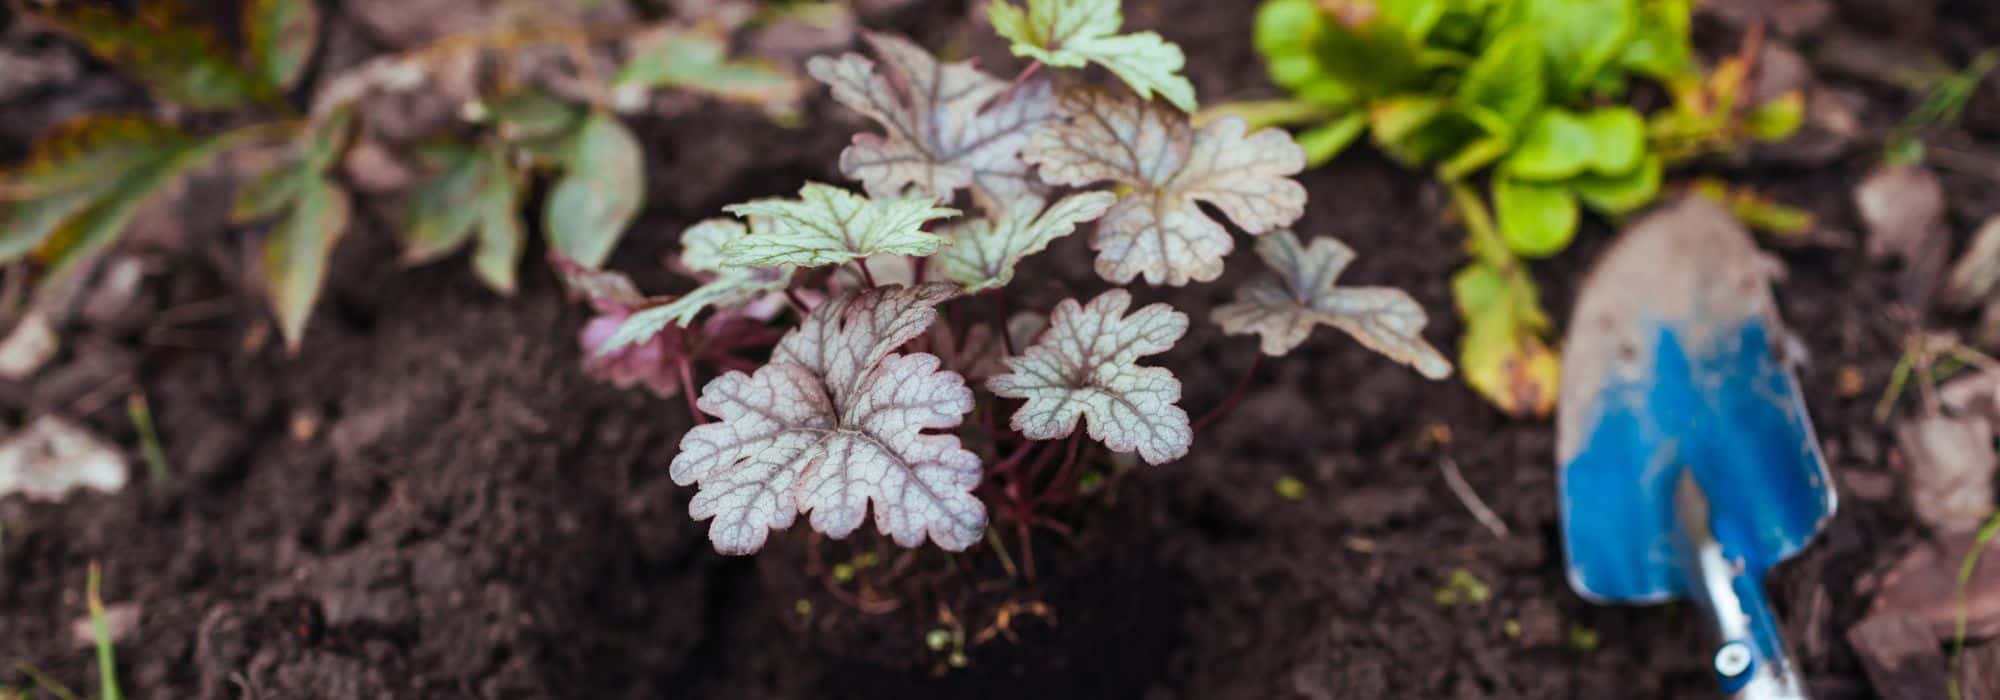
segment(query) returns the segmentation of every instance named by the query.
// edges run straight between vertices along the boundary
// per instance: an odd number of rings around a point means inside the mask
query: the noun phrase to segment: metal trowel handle
[[[1732,558],[1716,534],[1710,516],[1709,501],[1690,470],[1683,470],[1677,485],[1675,501],[1677,525],[1676,549],[1688,596],[1704,610],[1720,643],[1712,659],[1712,668],[1723,690],[1736,700],[1806,700],[1805,687],[1786,652],[1777,621],[1765,597],[1762,566],[1747,566],[1740,557]]]

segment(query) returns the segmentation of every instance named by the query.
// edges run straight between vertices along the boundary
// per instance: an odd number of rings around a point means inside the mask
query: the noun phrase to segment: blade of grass
[[[45,692],[55,696],[61,700],[80,700],[76,694],[39,669],[25,662],[20,662],[15,665],[16,670],[29,677],[34,684]]]
[[[1948,691],[1952,700],[1960,700],[1961,692],[1958,681],[1960,674],[1968,623],[1968,611],[1966,606],[1967,586],[1977,568],[1981,556],[1990,543],[2000,532],[2000,511],[1996,511],[1976,534],[1971,550],[1961,563],[1954,596],[1957,610],[1955,630],[1947,679]]]
[[[99,696],[101,700],[123,700],[117,683],[114,650],[108,621],[100,594],[101,568],[98,563],[92,562],[88,571],[87,586],[87,601],[96,648],[96,652],[100,675],[100,685]]]
[[[135,392],[127,398],[128,415],[139,435],[142,454],[147,464],[150,478],[157,483],[166,481],[169,476],[168,465],[146,396],[143,392]]]

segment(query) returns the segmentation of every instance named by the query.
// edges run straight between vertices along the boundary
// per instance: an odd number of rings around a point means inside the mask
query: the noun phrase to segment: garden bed
[[[955,557],[972,592],[874,609],[833,594],[809,561],[840,559],[842,547],[795,526],[752,559],[716,556],[665,469],[690,418],[683,403],[597,384],[580,372],[577,333],[586,316],[541,264],[530,265],[514,299],[491,294],[460,264],[402,269],[384,219],[363,209],[341,248],[301,352],[289,357],[241,272],[242,240],[204,218],[200,180],[184,202],[184,243],[131,249],[149,272],[130,307],[65,330],[66,352],[31,381],[0,385],[0,424],[55,411],[136,445],[124,397],[142,390],[159,424],[170,475],[56,505],[0,500],[0,683],[25,662],[76,688],[95,687],[88,640],[75,637],[89,563],[102,562],[106,600],[139,613],[117,650],[128,697],[951,697],[1710,697],[1699,619],[1689,607],[1594,607],[1566,583],[1557,525],[1551,425],[1504,418],[1459,382],[1431,382],[1330,332],[1261,370],[1239,408],[1176,463],[1136,468],[1106,489],[1108,506],[1064,512],[1081,535],[1036,534],[1037,579],[1008,575],[985,545]],[[1801,378],[1843,502],[1817,544],[1775,572],[1770,590],[1817,697],[1867,697],[1872,691],[1844,634],[1868,610],[1873,572],[1919,535],[1891,468],[1894,431],[1871,414],[1915,320],[1897,314],[1898,271],[1867,261],[1848,192],[1877,159],[1868,137],[1825,167],[1760,156],[1714,169],[1812,211],[1821,234],[1772,249],[1790,270],[1777,293],[1810,358]],[[841,181],[831,165],[859,121],[817,93],[810,128],[790,132],[732,106],[633,123],[647,150],[650,206],[614,257],[613,267],[650,271],[680,229],[726,203],[791,192],[804,180]],[[1447,349],[1460,332],[1448,286],[1463,244],[1442,189],[1363,148],[1299,177],[1312,196],[1298,231],[1339,237],[1362,254],[1347,282],[1402,286],[1431,313],[1430,340]],[[1128,24],[1157,29],[1197,58],[1188,71],[1207,102],[1272,95],[1249,41],[1252,4],[1170,0],[1130,4]],[[1175,350],[1154,360],[1184,378],[1190,414],[1217,405],[1256,347],[1199,321]],[[1005,53],[955,2],[864,12],[869,25],[903,30],[933,48],[968,40],[993,62]],[[2000,37],[2000,14],[1957,1],[1897,39],[1960,60]],[[1021,287],[1026,304],[1097,292],[1080,236],[1059,241]],[[1592,223],[1570,250],[1535,267],[1551,309],[1568,309],[1579,277],[1611,233]],[[1961,234],[2000,209],[1994,180],[1947,173],[1953,220]],[[1913,96],[1857,82],[1862,132],[1879,136],[1915,102]],[[1974,151],[2000,149],[2000,108],[1986,89],[1957,139]],[[1483,528],[1445,483],[1448,462],[1506,525],[1505,535]],[[963,669],[926,641],[947,607],[968,636]],[[1140,302],[1167,299],[1202,320],[1222,292],[1138,287]],[[1436,596],[1462,570],[1487,588],[1485,601],[1442,606]],[[1873,3],[1856,2],[1814,35],[1858,30]],[[46,99],[0,111],[46,122],[62,108]],[[1220,290],[1255,266],[1248,246],[1238,246]]]

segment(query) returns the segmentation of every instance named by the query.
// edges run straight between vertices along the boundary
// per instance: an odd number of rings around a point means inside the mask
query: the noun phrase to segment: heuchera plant
[[[1469,383],[1506,411],[1545,416],[1554,406],[1558,359],[1543,337],[1550,325],[1522,259],[1550,256],[1567,247],[1578,229],[1581,208],[1616,220],[1652,202],[1660,192],[1663,168],[1755,140],[1781,140],[1800,125],[1804,100],[1796,91],[1757,105],[1738,105],[1758,42],[1747,38],[1744,52],[1703,73],[1690,44],[1690,0],[1266,0],[1259,13],[1255,40],[1275,82],[1292,92],[1293,98],[1223,107],[1258,124],[1296,124],[1310,164],[1325,163],[1366,133],[1382,152],[1407,166],[1432,170],[1452,191],[1452,200],[1468,230],[1472,262],[1452,281],[1458,307],[1467,322],[1459,359]],[[1620,102],[1630,85],[1643,80],[1665,89],[1671,104],[1649,115]]]
[[[1183,338],[1191,319],[1163,302],[1134,309],[1131,293],[1117,287],[1088,299],[1064,299],[1047,312],[1012,312],[1008,292],[1018,264],[1086,228],[1098,275],[1110,282],[1180,285],[1216,280],[1236,242],[1227,224],[1259,237],[1258,251],[1269,269],[1213,315],[1227,333],[1261,336],[1261,353],[1283,356],[1324,323],[1433,378],[1448,376],[1451,365],[1422,339],[1425,311],[1399,289],[1338,287],[1334,282],[1354,254],[1330,237],[1303,242],[1286,228],[1302,216],[1308,193],[1291,177],[1306,165],[1306,153],[1280,129],[1250,130],[1239,117],[1193,125],[1195,98],[1180,49],[1151,33],[1123,34],[1116,0],[1032,0],[992,4],[993,25],[1030,64],[1010,79],[939,59],[902,37],[869,34],[870,53],[813,58],[807,69],[840,103],[871,118],[882,130],[858,134],[840,156],[839,169],[862,190],[809,182],[793,198],[757,200],[724,208],[737,218],[704,221],[684,232],[677,267],[699,284],[679,297],[643,298],[622,278],[572,267],[571,286],[604,313],[584,333],[589,363],[607,379],[692,396],[697,425],[685,435],[670,470],[676,483],[697,486],[690,515],[710,521],[710,539],[720,553],[749,554],[804,514],[813,529],[837,538],[852,534],[872,510],[876,528],[900,545],[963,550],[985,536],[996,512],[1026,535],[1044,505],[1076,497],[1082,468],[1097,447],[1159,465],[1187,454],[1200,426],[1180,404],[1182,385],[1169,367],[1141,364]],[[732,359],[756,335],[741,321],[766,318],[791,324],[759,368],[736,368]],[[1101,65],[1125,84],[1122,90],[1043,70]],[[689,367],[717,375],[697,389]]]
[[[420,181],[406,191],[398,228],[408,264],[428,263],[470,246],[476,275],[497,293],[512,293],[525,244],[522,210],[536,175],[548,177],[542,227],[551,247],[584,268],[600,266],[638,211],[645,185],[640,145],[617,114],[644,109],[653,89],[670,88],[763,107],[777,119],[790,119],[805,82],[771,63],[729,57],[726,36],[717,26],[640,23],[597,26],[552,7],[520,14],[496,7],[493,25],[352,66],[327,67],[307,81],[320,34],[318,4],[310,0],[245,0],[240,21],[241,47],[230,47],[175,0],[142,0],[128,13],[105,3],[47,3],[24,14],[24,19],[75,39],[94,55],[134,78],[195,123],[215,127],[197,135],[155,114],[85,114],[39,140],[26,163],[0,173],[0,266],[24,259],[37,266],[44,290],[69,279],[84,262],[113,245],[147,202],[224,154],[240,155],[237,193],[230,221],[263,234],[259,278],[289,348],[296,349],[326,274],[327,258],[351,221],[355,197],[339,166],[370,127],[366,102],[374,97],[440,89],[438,83],[464,84],[472,93],[458,95],[467,123],[435,134],[414,154]],[[658,389],[672,384],[607,362],[601,370]],[[592,51],[621,48],[622,63],[603,71]],[[548,49],[568,50],[567,63],[551,71]]]

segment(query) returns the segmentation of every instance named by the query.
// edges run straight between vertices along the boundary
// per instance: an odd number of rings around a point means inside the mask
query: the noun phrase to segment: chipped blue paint
[[[1693,335],[1673,325],[1655,323],[1651,365],[1637,377],[1613,381],[1594,394],[1596,420],[1576,457],[1560,468],[1561,516],[1571,584],[1582,595],[1601,602],[1655,602],[1683,596],[1693,590],[1675,556],[1675,485],[1683,469],[1690,470],[1709,503],[1711,525],[1725,555],[1739,566],[1731,584],[1751,621],[1760,658],[1773,658],[1782,653],[1775,619],[1768,608],[1762,582],[1769,567],[1803,548],[1834,509],[1834,494],[1825,481],[1827,472],[1791,372],[1774,356],[1764,319],[1755,316],[1732,331],[1713,333],[1706,345],[1689,349],[1682,339]]]

